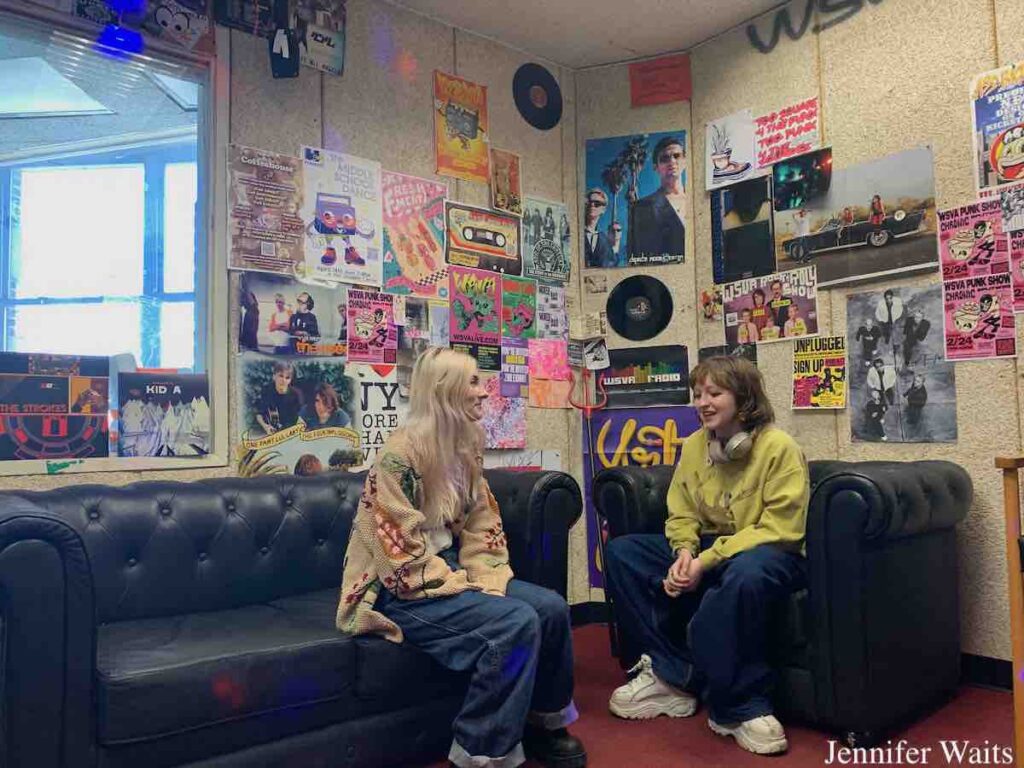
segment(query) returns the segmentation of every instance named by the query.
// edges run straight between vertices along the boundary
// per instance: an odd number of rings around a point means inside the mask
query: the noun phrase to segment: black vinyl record
[[[543,66],[533,63],[528,63],[521,66],[514,75],[513,86],[514,101],[522,117],[532,126],[541,130],[549,130],[557,125],[562,115],[563,101],[559,86],[552,74]]]
[[[608,321],[614,330],[623,337],[635,341],[644,341],[655,337],[670,323],[673,309],[672,297],[667,287],[661,281],[649,276],[641,275],[628,278],[616,285],[609,295],[606,305]]]

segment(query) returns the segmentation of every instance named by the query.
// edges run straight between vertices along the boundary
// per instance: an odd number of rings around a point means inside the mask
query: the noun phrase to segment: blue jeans
[[[613,603],[623,645],[650,655],[656,676],[674,687],[705,695],[712,719],[725,725],[772,713],[771,692],[772,670],[766,657],[768,623],[773,612],[789,594],[806,584],[806,559],[800,555],[772,545],[762,545],[735,556],[704,573],[698,589],[673,599],[666,595],[661,584],[675,558],[666,537],[660,534],[635,534],[615,538],[606,545],[606,586]],[[702,548],[710,545],[715,537],[702,537]]]
[[[573,701],[573,657],[568,606],[562,597],[550,590],[513,578],[504,597],[472,591],[449,597],[405,601],[383,591],[374,606],[403,630],[405,641],[421,649],[447,669],[473,672],[463,705],[453,724],[453,744],[448,759],[462,768],[513,768],[526,760],[520,742],[526,722],[550,729],[564,727],[578,717]],[[439,554],[454,569],[460,568],[456,546]]]

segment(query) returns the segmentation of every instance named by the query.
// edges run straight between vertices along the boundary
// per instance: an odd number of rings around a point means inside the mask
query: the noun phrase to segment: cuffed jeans
[[[463,705],[453,724],[453,741],[449,759],[461,768],[513,768],[526,761],[520,741],[527,721],[546,729],[562,728],[578,718],[573,701],[573,657],[568,606],[562,597],[550,590],[513,578],[504,598],[472,590],[449,597],[404,601],[382,591],[374,607],[401,628],[406,641],[421,649],[447,669],[473,672]],[[460,568],[455,546],[439,554],[454,569]]]
[[[713,721],[730,725],[773,712],[770,697],[772,670],[766,657],[767,631],[770,616],[790,593],[803,587],[806,581],[806,558],[773,545],[761,545],[731,558],[704,572],[697,590],[672,598],[665,594],[662,583],[675,557],[666,538],[660,534],[635,534],[615,538],[606,545],[606,583],[624,643],[650,656],[655,674],[669,685],[705,696]],[[715,537],[702,537],[702,547],[710,546]]]

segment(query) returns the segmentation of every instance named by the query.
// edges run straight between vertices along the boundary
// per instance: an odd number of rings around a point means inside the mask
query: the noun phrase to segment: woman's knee
[[[570,613],[568,604],[562,596],[551,590],[544,588],[539,588],[531,592],[529,603],[536,611],[542,626],[568,625],[570,620]]]

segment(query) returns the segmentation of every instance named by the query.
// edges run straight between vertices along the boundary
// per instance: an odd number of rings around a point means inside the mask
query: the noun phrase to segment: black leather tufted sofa
[[[959,611],[955,525],[966,516],[974,493],[970,476],[957,465],[942,461],[845,463],[837,461],[810,462],[812,490],[807,525],[808,588],[794,595],[781,612],[772,634],[772,652],[778,669],[776,703],[780,715],[842,734],[851,746],[871,745],[958,686],[960,663]],[[607,523],[610,536],[664,531],[667,492],[673,467],[615,468],[603,471],[594,480],[595,504]],[[620,645],[620,662],[625,668],[636,660],[640,650]]]
[[[120,487],[89,485],[38,493],[0,493],[0,646],[2,650],[0,764],[8,768],[160,768],[164,766],[346,766],[405,766],[446,753],[450,740],[450,725],[465,690],[465,679],[442,670],[419,651],[374,637],[349,638],[334,626],[344,553],[364,474],[333,473],[316,477],[228,478],[190,483],[148,482]],[[561,473],[489,470],[486,474],[501,508],[516,576],[566,594],[568,530],[581,513],[580,491],[573,478]]]

